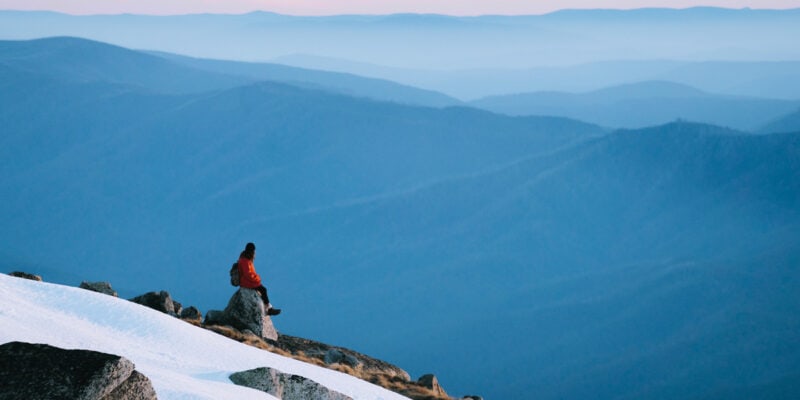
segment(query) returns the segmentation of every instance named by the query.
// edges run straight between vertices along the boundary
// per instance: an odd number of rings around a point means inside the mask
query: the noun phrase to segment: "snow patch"
[[[21,279],[0,274],[0,343],[15,341],[48,344],[67,349],[87,349],[124,356],[135,363],[137,369],[151,379],[159,399],[207,399],[212,400],[235,399],[275,399],[268,394],[233,384],[227,377],[232,373],[260,367],[268,367],[305,377],[358,400],[399,400],[407,398],[352,376],[298,361],[245,345],[148,308],[125,300],[78,288]]]

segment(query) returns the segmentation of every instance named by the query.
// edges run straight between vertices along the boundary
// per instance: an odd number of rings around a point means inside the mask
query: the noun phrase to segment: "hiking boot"
[[[281,309],[271,308],[267,311],[267,315],[269,316],[273,316],[277,315],[281,313]]]

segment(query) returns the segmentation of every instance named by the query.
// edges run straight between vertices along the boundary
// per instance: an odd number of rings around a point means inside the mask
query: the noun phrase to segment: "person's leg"
[[[262,285],[255,288],[260,294],[265,306],[268,306],[270,303],[267,292],[266,288]]]
[[[281,310],[273,307],[271,305],[268,297],[267,290],[263,285],[260,286],[255,289],[260,293],[265,306],[267,315],[273,316],[280,314]]]

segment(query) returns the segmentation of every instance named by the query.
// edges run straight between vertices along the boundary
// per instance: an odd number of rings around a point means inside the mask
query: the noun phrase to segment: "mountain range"
[[[681,119],[730,127],[745,131],[754,131],[800,107],[800,100],[779,100],[710,94],[689,86],[665,81],[648,81],[605,88],[586,93],[540,92],[488,97],[470,102],[472,106],[510,115],[546,115],[573,118],[605,126],[624,128],[639,128],[663,124]]]
[[[474,100],[485,97],[544,91],[577,92],[588,92],[638,82],[665,81],[694,87],[702,91],[735,96],[797,100],[800,89],[800,62],[790,57],[783,61],[696,61],[651,59],[629,60],[604,60],[578,64],[519,68],[454,68],[442,70],[390,67],[377,64],[303,54],[293,54],[272,59],[277,63],[315,69],[353,73],[363,76],[381,78],[438,91],[463,100]]]
[[[800,131],[800,110],[798,110],[775,119],[766,124],[759,129],[760,133],[783,133],[796,132]]]
[[[357,75],[293,67],[279,64],[267,63],[250,63],[221,60],[201,59],[156,52],[154,54],[193,68],[205,71],[242,77],[255,81],[275,81],[289,83],[293,85],[312,89],[325,90],[357,97],[364,97],[376,100],[389,101],[407,104],[437,107],[460,105],[461,101],[437,92],[399,84],[382,79],[366,78]]]
[[[563,117],[512,117],[466,107],[427,107],[342,94],[334,74],[327,83],[300,76],[303,83],[261,81],[269,66],[221,64],[134,51],[62,37],[44,41],[0,43],[0,199],[0,268],[44,273],[54,282],[75,284],[78,279],[126,282],[116,289],[125,297],[168,287],[179,298],[195,298],[202,309],[221,308],[229,296],[227,270],[247,241],[257,244],[256,268],[263,276],[285,332],[357,349],[407,368],[415,376],[435,369],[443,385],[458,393],[483,393],[488,398],[560,398],[745,399],[756,393],[774,399],[800,396],[794,378],[800,375],[800,308],[797,263],[800,259],[800,135],[793,133],[755,135],[706,124],[678,122],[635,130],[613,130]],[[58,50],[79,42],[80,52]],[[682,96],[693,89],[674,88]]]
[[[187,93],[198,93],[219,89],[231,88],[261,81],[287,82],[297,86],[381,100],[430,106],[456,105],[458,101],[438,93],[397,84],[393,82],[340,73],[311,70],[275,64],[233,62],[220,60],[197,59],[162,53],[155,53],[151,56],[119,47],[77,38],[62,37],[25,41],[0,41],[0,56],[11,67],[46,76],[78,82],[102,81],[141,88],[162,93],[182,94]]]
[[[156,50],[196,57],[246,61],[266,61],[279,57],[301,54],[403,68],[447,71],[470,69],[518,69],[574,65],[612,60],[755,61],[800,59],[800,53],[793,38],[799,33],[800,9],[786,10],[728,9],[700,7],[685,9],[591,10],[567,10],[543,15],[463,17],[417,14],[320,16],[293,16],[264,12],[235,15],[204,14],[168,16],[124,15],[95,15],[81,16],[44,12],[0,11],[0,38],[19,40],[51,36],[78,36],[137,49]]]
[[[713,94],[689,86],[668,81],[647,81],[608,87],[585,93],[539,92],[486,97],[466,103],[440,93],[381,79],[367,78],[349,74],[307,69],[267,63],[252,63],[192,58],[165,53],[152,52],[145,54],[122,48],[75,38],[49,38],[31,41],[5,41],[0,46],[3,58],[14,61],[9,66],[51,77],[66,77],[75,82],[104,81],[169,94],[188,94],[220,89],[229,89],[246,84],[265,81],[286,83],[293,86],[375,100],[432,107],[469,106],[510,115],[558,116],[576,119],[611,128],[638,128],[681,120],[715,124],[747,131],[756,131],[799,107],[800,101]],[[37,52],[37,48],[48,48],[47,52]],[[126,64],[120,68],[114,68],[115,63]]]
[[[207,60],[184,60],[201,69],[213,68],[274,80],[293,79],[297,71],[285,70],[285,66],[344,73],[383,80],[354,82],[355,78],[316,73],[315,83],[325,86],[338,81],[334,86],[352,94],[395,98],[408,89],[399,84],[428,91],[415,94],[428,105],[440,106],[453,105],[453,98],[468,102],[484,97],[546,91],[582,93],[620,85],[651,81],[665,81],[686,85],[714,94],[798,101],[800,56],[792,38],[800,34],[800,9],[776,10],[729,9],[700,7],[691,9],[573,10],[542,15],[461,17],[411,14],[304,17],[261,12],[239,15],[216,15],[210,14],[171,16],[122,15],[70,15],[48,12],[0,11],[0,39],[16,40],[58,36],[82,37],[137,49],[188,56]],[[224,59],[267,65],[225,65]],[[306,84],[310,74],[307,70],[303,80]],[[703,32],[699,41],[696,32]]]

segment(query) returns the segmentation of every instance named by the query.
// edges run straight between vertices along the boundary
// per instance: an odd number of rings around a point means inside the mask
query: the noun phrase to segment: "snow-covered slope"
[[[232,384],[228,378],[231,373],[252,368],[268,366],[285,372],[304,376],[356,399],[406,399],[404,397],[348,375],[294,360],[245,345],[129,301],[77,288],[20,279],[0,273],[0,343],[15,341],[49,344],[68,349],[89,349],[123,356],[136,363],[136,368],[151,379],[159,399],[273,399],[268,394]]]

